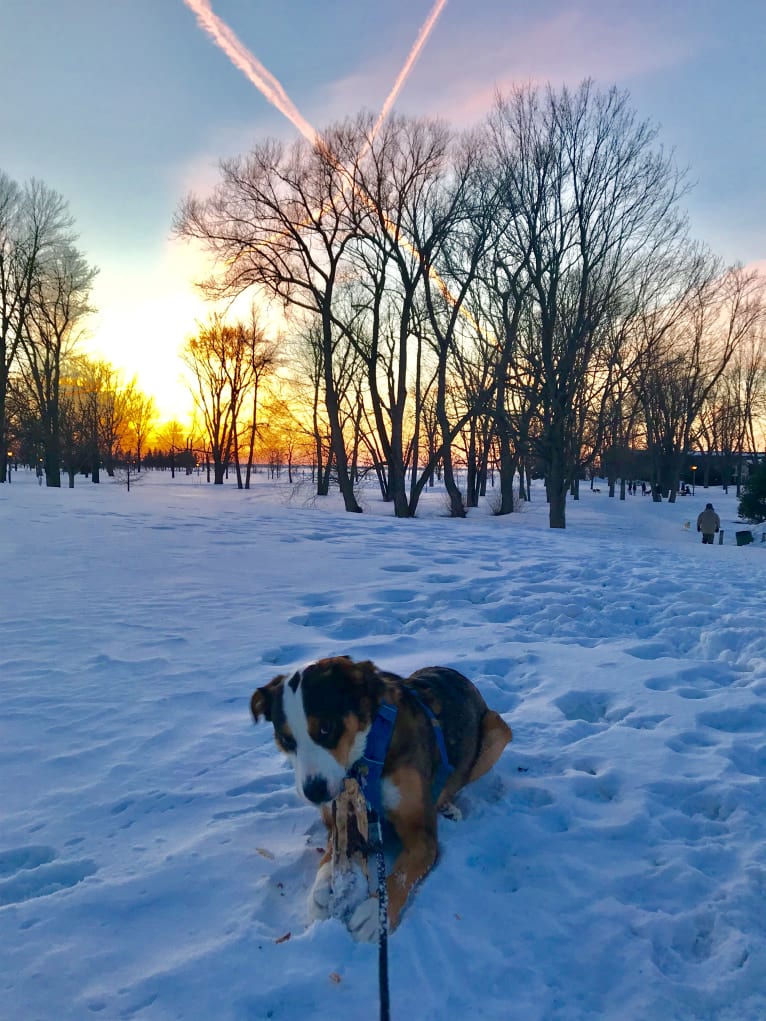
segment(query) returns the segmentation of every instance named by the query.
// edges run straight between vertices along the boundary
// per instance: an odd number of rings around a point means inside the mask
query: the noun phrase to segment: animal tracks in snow
[[[105,486],[30,493],[15,484],[2,508],[24,540],[23,553],[4,564],[14,605],[0,624],[3,681],[0,773],[10,766],[14,780],[3,788],[4,833],[0,842],[0,1015],[48,1021],[189,1018],[337,1018],[364,1006],[377,980],[375,949],[352,946],[340,921],[309,924],[305,905],[326,835],[314,809],[297,798],[292,772],[264,724],[254,727],[246,706],[252,688],[323,655],[346,653],[399,672],[439,662],[464,671],[513,727],[514,738],[494,768],[457,798],[464,822],[439,821],[439,863],[418,890],[389,946],[396,1016],[503,1018],[762,1021],[764,1010],[766,859],[766,633],[763,628],[764,550],[704,547],[674,524],[675,507],[644,504],[652,533],[634,532],[630,501],[606,520],[589,519],[588,494],[571,508],[571,527],[562,535],[543,526],[545,496],[508,518],[397,521],[259,504],[259,493],[200,486],[184,491],[181,478],[152,492],[152,479],[129,496]],[[105,564],[130,564],[127,571],[93,571],[92,549],[99,547]],[[126,512],[108,519],[107,503]]]
[[[613,706],[611,697],[604,692],[584,691],[572,691],[554,700],[554,704],[558,707],[567,720],[574,722],[582,721],[589,724],[608,724],[622,720],[632,712],[632,708]]]
[[[0,851],[0,908],[51,895],[73,887],[98,871],[94,861],[87,859],[72,861],[60,861],[54,848],[44,845],[29,845]]]
[[[699,713],[697,719],[699,724],[717,731],[734,734],[751,732],[756,733],[764,733],[766,729],[766,707],[762,704],[756,704],[738,708],[722,708],[716,711]]]
[[[0,851],[0,880],[25,869],[33,869],[50,862],[56,857],[55,849],[45,845],[31,845],[8,850]]]

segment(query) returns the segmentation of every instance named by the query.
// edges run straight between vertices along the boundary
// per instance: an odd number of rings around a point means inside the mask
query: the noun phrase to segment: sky
[[[766,1017],[766,636],[766,543],[736,546],[736,495],[716,489],[656,505],[647,495],[610,500],[603,483],[569,504],[567,531],[549,529],[542,482],[517,514],[495,518],[483,503],[465,519],[445,518],[443,488],[425,494],[417,519],[397,520],[373,481],[361,491],[365,514],[343,514],[338,492],[316,501],[310,479],[291,487],[259,473],[251,490],[205,484],[203,476],[144,471],[128,492],[123,480],[49,490],[22,468],[0,492],[2,591],[14,594],[0,615],[0,1013],[5,1021],[367,1021],[378,1018],[377,946],[355,942],[339,919],[310,922],[306,905],[326,837],[316,808],[299,799],[291,764],[275,745],[270,724],[253,724],[248,702],[254,689],[326,655],[346,654],[404,675],[431,664],[460,669],[513,729],[513,739],[491,771],[456,797],[463,820],[440,819],[438,864],[415,891],[389,944],[390,1017],[396,1021],[761,1021]],[[709,499],[721,514],[724,544],[702,545],[693,520]]]
[[[36,177],[68,198],[86,257],[101,270],[92,296],[98,309],[87,346],[139,381],[142,390],[155,396],[164,419],[185,414],[191,401],[179,378],[178,349],[208,312],[192,286],[206,271],[188,245],[171,238],[172,215],[189,191],[202,195],[215,184],[218,160],[243,152],[265,137],[295,138],[297,131],[213,42],[183,0],[0,0],[0,168],[20,182]],[[689,170],[695,187],[687,202],[694,234],[730,263],[766,260],[766,117],[765,4],[760,0],[646,0],[640,4],[607,0],[518,0],[446,0],[394,107],[410,115],[440,115],[459,127],[475,124],[488,112],[495,90],[530,81],[575,85],[586,77],[629,90],[638,115],[659,125],[661,140]],[[431,0],[321,0],[212,0],[213,11],[273,76],[305,119],[317,128],[364,108],[379,111],[435,3]]]

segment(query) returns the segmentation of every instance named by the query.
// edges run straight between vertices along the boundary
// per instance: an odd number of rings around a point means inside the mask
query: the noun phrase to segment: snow
[[[762,1021],[766,1011],[766,545],[735,546],[736,497],[713,489],[660,506],[637,494],[622,502],[584,488],[579,502],[569,502],[567,531],[549,531],[541,489],[520,514],[498,519],[481,507],[462,521],[445,518],[443,496],[430,493],[417,520],[396,521],[369,488],[363,515],[344,515],[336,498],[310,500],[310,482],[295,488],[260,477],[253,491],[205,485],[199,476],[148,475],[130,489],[112,482],[49,491],[21,470],[0,491],[0,948],[0,1016],[5,1021],[262,1021],[360,1021],[378,1017],[377,947],[355,943],[338,920],[308,923],[307,899],[324,837],[315,809],[300,801],[268,724],[253,725],[247,706],[253,687],[320,656],[346,653],[403,673],[435,663],[465,672],[515,730],[498,766],[459,797],[463,820],[440,822],[440,860],[415,895],[389,945],[392,1019],[520,1021]],[[693,522],[708,499],[721,514],[725,545],[702,546]]]

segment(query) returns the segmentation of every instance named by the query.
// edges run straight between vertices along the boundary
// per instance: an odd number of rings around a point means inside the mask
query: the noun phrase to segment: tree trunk
[[[61,488],[60,463],[60,458],[58,446],[57,437],[48,437],[48,442],[45,451],[45,467],[46,487]]]
[[[546,483],[549,505],[549,528],[566,528],[566,506],[567,480],[562,457],[558,450],[554,450],[549,462],[546,478]]]
[[[362,509],[357,502],[348,468],[348,463],[343,432],[340,420],[340,412],[338,398],[332,373],[332,326],[329,320],[329,312],[325,310],[323,317],[323,323],[325,402],[330,428],[330,439],[337,472],[339,486],[347,512],[362,513]]]
[[[0,483],[5,483],[9,477],[8,473],[9,471],[7,456],[6,423],[6,403],[7,375],[5,369],[6,354],[5,347],[5,343],[0,350],[0,464]]]
[[[473,418],[470,423],[469,434],[469,442],[467,454],[466,501],[466,506],[470,508],[478,506],[478,473],[476,443],[477,443],[476,428],[476,422]]]
[[[397,518],[408,518],[412,516],[410,504],[406,489],[406,470],[399,457],[395,456],[390,460],[388,478],[388,490],[394,505],[394,513]]]
[[[449,498],[450,508],[450,517],[465,517],[466,513],[461,493],[455,481],[452,460],[452,447],[451,432],[446,409],[446,354],[442,353],[439,363],[436,409],[436,415],[441,432],[443,445],[442,456],[444,483]]]
[[[502,516],[514,512],[514,502],[513,483],[515,472],[515,464],[506,427],[498,425],[500,490],[501,498],[497,513]],[[521,475],[521,484],[523,493],[523,469]],[[520,498],[524,498],[520,493]]]

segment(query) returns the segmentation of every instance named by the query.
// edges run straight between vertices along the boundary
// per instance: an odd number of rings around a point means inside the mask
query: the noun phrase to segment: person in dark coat
[[[714,534],[720,530],[720,520],[719,516],[715,511],[712,503],[707,503],[706,507],[699,515],[697,521],[697,531],[702,533],[702,544],[714,544]]]

